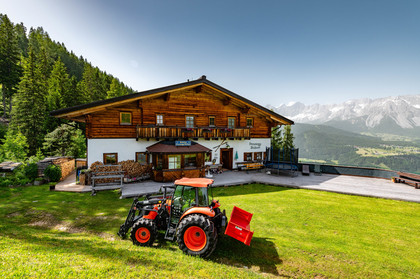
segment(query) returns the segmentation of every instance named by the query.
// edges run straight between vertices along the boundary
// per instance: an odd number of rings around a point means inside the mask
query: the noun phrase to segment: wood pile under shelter
[[[138,162],[131,160],[125,160],[127,161],[122,161],[117,164],[121,166],[121,169],[124,174],[124,181],[129,182],[138,181],[150,178],[150,174],[152,170],[152,165],[143,165]],[[106,165],[100,170],[103,172],[110,172],[115,171],[115,165]],[[99,161],[95,161],[97,162],[92,163],[90,167],[91,171],[95,171],[98,165],[103,165],[103,163]],[[112,182],[112,179],[102,179],[97,183],[108,183]]]
[[[43,176],[44,171],[48,166],[52,164],[60,167],[62,175],[60,181],[64,179],[75,170],[75,159],[72,157],[48,157],[37,163],[38,167],[38,174],[39,176]]]

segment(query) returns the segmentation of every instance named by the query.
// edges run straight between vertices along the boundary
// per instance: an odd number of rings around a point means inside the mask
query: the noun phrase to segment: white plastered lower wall
[[[103,153],[118,153],[118,161],[131,160],[135,160],[135,152],[145,152],[147,147],[159,142],[155,140],[146,141],[146,140],[137,140],[133,138],[134,139],[88,139],[87,146],[88,144],[87,152],[88,166],[97,161],[103,161]],[[207,140],[201,139],[194,141],[212,150],[212,159],[215,159],[216,164],[220,163],[220,157],[221,155],[220,148],[233,148],[233,168],[236,168],[236,162],[243,162],[245,152],[265,152],[267,147],[271,147],[271,142],[270,138],[254,138],[249,140]]]

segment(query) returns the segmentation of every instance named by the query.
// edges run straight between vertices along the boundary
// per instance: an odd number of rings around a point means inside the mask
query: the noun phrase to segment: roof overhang
[[[147,151],[151,153],[168,153],[172,154],[187,153],[206,153],[211,151],[212,150],[202,145],[195,142],[189,142],[192,143],[188,146],[176,146],[174,141],[161,141],[146,148]]]
[[[236,102],[241,104],[245,107],[253,108],[262,113],[268,121],[281,124],[290,125],[294,124],[293,121],[282,116],[237,94],[222,87],[206,79],[203,75],[200,79],[195,80],[169,86],[159,88],[122,96],[104,100],[97,101],[68,108],[61,109],[53,111],[49,114],[52,116],[80,122],[85,122],[85,116],[87,115],[113,107],[120,106],[135,101],[153,97],[157,97],[186,89],[198,88],[201,86],[207,86],[211,88],[227,98],[233,98]]]

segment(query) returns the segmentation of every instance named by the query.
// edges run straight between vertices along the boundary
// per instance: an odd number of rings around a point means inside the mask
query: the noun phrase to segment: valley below
[[[291,128],[295,138],[295,147],[299,148],[299,157],[302,162],[311,162],[328,164],[379,168],[405,172],[420,173],[420,94],[415,95],[395,96],[375,99],[361,99],[351,100],[338,104],[319,104],[307,105],[297,102],[269,108],[290,119],[297,123]]]
[[[299,157],[301,162],[308,162],[338,165],[379,168],[420,174],[420,140],[416,138],[400,140],[385,140],[381,137],[364,135],[350,132],[324,125],[317,125],[297,123],[292,127],[292,131],[295,137],[295,147],[299,148]]]

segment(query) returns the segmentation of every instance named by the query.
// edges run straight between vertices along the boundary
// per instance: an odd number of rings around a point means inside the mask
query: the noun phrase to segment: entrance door
[[[233,157],[233,148],[222,148],[221,151],[221,156],[223,168],[230,169],[232,169]]]

